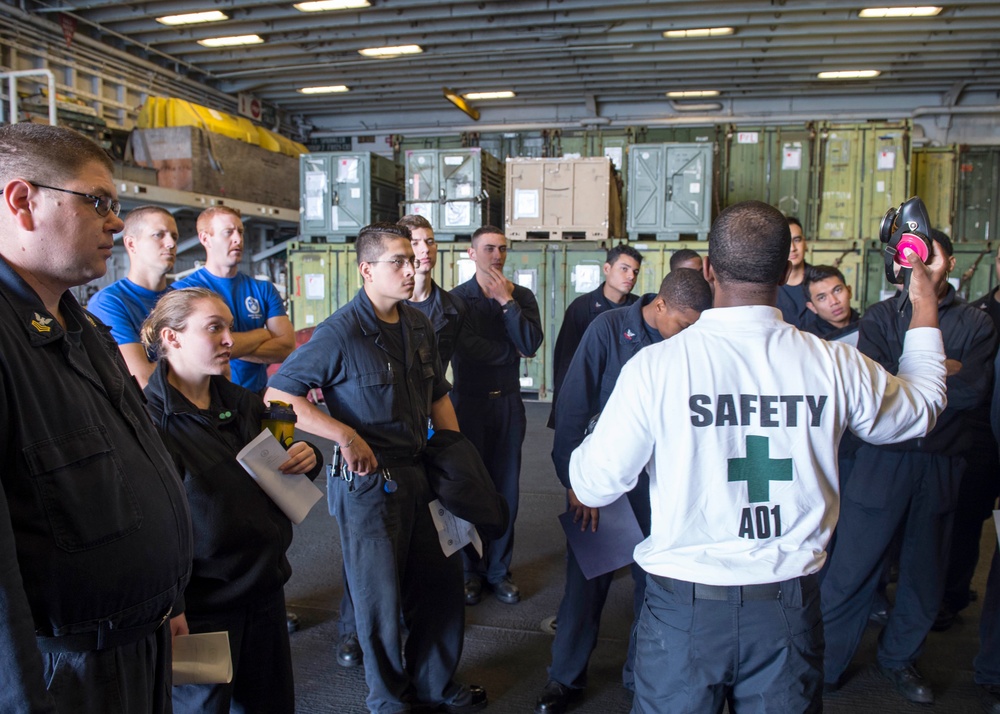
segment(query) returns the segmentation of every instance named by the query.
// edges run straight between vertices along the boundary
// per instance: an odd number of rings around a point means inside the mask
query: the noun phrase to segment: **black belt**
[[[388,468],[401,467],[409,467],[419,465],[423,463],[423,458],[422,453],[414,455],[401,455],[397,456],[389,455],[378,455],[378,463],[380,467]]]
[[[156,631],[166,623],[172,613],[168,612],[160,620],[131,628],[115,629],[109,621],[102,621],[95,631],[57,636],[36,636],[36,642],[40,651],[44,653],[75,652],[85,652],[109,649],[140,641]]]
[[[500,387],[492,389],[486,387],[480,388],[459,388],[455,390],[458,395],[468,397],[486,399],[495,399],[512,394],[520,394],[520,386],[514,386]]]
[[[672,578],[650,574],[651,578],[662,587],[672,592],[682,588],[693,587],[693,599],[734,602],[778,600],[781,596],[783,582],[736,586],[719,586],[688,582]]]

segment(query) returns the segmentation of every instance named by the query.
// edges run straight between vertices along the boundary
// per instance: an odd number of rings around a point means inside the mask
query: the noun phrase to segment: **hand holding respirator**
[[[912,266],[903,251],[908,248],[914,251],[925,263],[929,261],[932,255],[931,223],[925,206],[920,198],[915,196],[902,203],[898,208],[890,208],[883,218],[880,226],[879,237],[884,246],[885,275],[890,284],[904,284],[904,292],[908,287]]]

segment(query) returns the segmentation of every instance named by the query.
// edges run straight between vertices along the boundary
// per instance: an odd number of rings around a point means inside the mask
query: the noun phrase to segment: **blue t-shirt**
[[[141,342],[140,332],[142,324],[155,305],[159,298],[166,290],[158,292],[145,289],[127,278],[123,278],[97,292],[89,300],[87,309],[112,329],[111,333],[117,344],[121,345]]]
[[[244,332],[265,327],[269,318],[287,315],[279,294],[271,283],[254,279],[240,272],[232,278],[216,277],[203,267],[192,274],[172,284],[171,289],[194,287],[203,287],[218,293],[228,305],[234,316],[234,332]],[[233,382],[259,394],[267,383],[266,365],[249,362],[239,359],[231,359],[231,374]]]

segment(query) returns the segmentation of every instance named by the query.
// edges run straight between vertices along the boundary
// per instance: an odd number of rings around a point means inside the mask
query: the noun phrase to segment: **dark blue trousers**
[[[437,705],[455,696],[459,686],[452,680],[461,656],[464,633],[464,597],[459,559],[444,557],[427,505],[432,498],[422,465],[391,468],[398,487],[396,493],[385,494],[381,475],[356,477],[353,487],[335,476],[327,480],[331,512],[338,521],[346,573],[354,605],[358,636],[364,655],[365,677],[370,691],[366,701],[371,712],[378,714],[404,712],[419,704]]]
[[[186,613],[190,633],[228,631],[234,678],[229,684],[184,685],[173,688],[174,714],[294,714],[295,704],[292,663],[287,625],[284,593],[281,589],[250,604],[216,613]]]
[[[552,648],[552,662],[549,668],[549,678],[571,688],[578,689],[586,686],[589,659],[597,643],[602,610],[614,577],[614,571],[588,580],[584,575],[571,549],[567,545],[567,564],[564,594],[558,611],[556,632]],[[645,572],[634,562],[631,567],[634,584],[633,597],[634,621],[630,631],[628,651],[623,671],[623,685],[629,689],[634,689],[635,624],[640,614],[645,592]],[[649,535],[650,513],[648,476],[643,472],[637,485],[627,496],[644,535]]]
[[[165,624],[155,632],[133,643],[103,650],[83,652],[42,652],[43,672],[49,693],[54,700],[57,711],[78,714],[165,714],[170,712],[170,627]]]
[[[950,545],[951,525],[964,462],[960,458],[921,452],[892,451],[865,445],[859,451],[851,477],[842,493],[840,518],[837,528],[837,545],[822,583],[823,620],[826,634],[825,681],[837,682],[847,669],[864,633],[887,552],[898,529],[902,528],[899,573],[895,602],[889,621],[879,637],[878,661],[887,668],[900,668],[914,663],[920,656],[925,639],[937,615],[941,601]]]
[[[807,713],[822,711],[822,685],[823,630],[819,601],[819,585],[814,575],[782,582],[780,598],[764,601],[724,601],[695,599],[693,584],[676,581],[670,590],[649,575],[636,637],[635,692],[632,714],[720,714],[728,701],[730,712]]]
[[[476,447],[498,491],[507,501],[510,511],[510,522],[506,531],[499,539],[484,542],[484,555],[480,561],[470,547],[462,551],[466,578],[475,575],[483,576],[491,584],[497,584],[509,576],[514,542],[514,525],[518,510],[522,446],[526,432],[526,419],[524,405],[519,392],[493,398],[464,396],[452,390],[451,395],[461,431]]]
[[[980,624],[980,649],[974,661],[974,682],[983,685],[1000,685],[1000,550],[996,549],[994,543],[994,552],[988,577]]]

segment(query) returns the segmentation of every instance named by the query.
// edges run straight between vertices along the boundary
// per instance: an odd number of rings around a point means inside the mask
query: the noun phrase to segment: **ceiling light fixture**
[[[917,6],[913,7],[890,7],[868,8],[862,9],[859,13],[859,17],[864,18],[895,18],[918,17],[932,17],[937,15],[942,11],[942,7],[936,6]]]
[[[323,94],[349,92],[349,88],[344,85],[334,85],[332,86],[322,86],[306,87],[296,90],[300,93],[309,95],[314,94]]]
[[[366,8],[371,6],[369,0],[312,0],[314,1],[295,3],[293,7],[302,12],[315,12]]]
[[[258,44],[265,42],[261,37],[255,34],[247,35],[223,37],[209,38],[197,41],[198,43],[206,47],[210,47],[214,48]]]
[[[206,23],[228,20],[229,16],[219,11],[206,11],[193,13],[165,16],[156,18],[156,21],[162,24],[171,26]]]
[[[671,39],[712,37],[733,35],[736,30],[732,27],[715,27],[713,28],[701,28],[663,31],[663,37]]]
[[[480,112],[476,109],[468,104],[463,97],[447,87],[442,87],[443,96],[475,121],[478,121],[480,117]]]
[[[670,91],[665,94],[669,98],[703,98],[719,96],[720,92],[717,90],[685,90],[681,91]]]
[[[461,95],[468,100],[480,100],[503,99],[513,98],[516,96],[514,92],[509,90],[502,91],[471,92]]]
[[[820,79],[862,79],[878,77],[881,73],[879,70],[846,70],[844,71],[827,71],[819,72],[817,76]]]
[[[412,54],[418,54],[423,52],[423,48],[418,45],[404,45],[402,46],[394,46],[367,48],[359,50],[359,54],[366,57],[383,58],[389,58]]]

